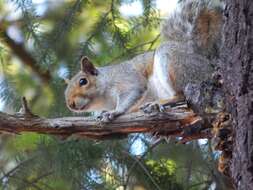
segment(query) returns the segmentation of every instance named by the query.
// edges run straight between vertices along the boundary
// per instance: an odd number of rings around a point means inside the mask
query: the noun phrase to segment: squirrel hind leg
[[[165,107],[167,106],[174,107],[180,105],[187,103],[186,102],[185,96],[181,94],[177,94],[179,95],[176,95],[172,97],[167,99],[163,99],[159,100],[159,103]]]
[[[166,99],[161,99],[157,101],[153,102],[149,102],[140,107],[141,110],[145,113],[151,114],[149,113],[163,112],[165,111],[167,107],[173,107],[187,105],[187,101],[186,103],[185,98],[183,95],[179,95]]]
[[[146,103],[139,108],[145,113],[148,114],[160,112],[164,112],[165,110],[164,106],[160,104],[157,102],[150,102]]]

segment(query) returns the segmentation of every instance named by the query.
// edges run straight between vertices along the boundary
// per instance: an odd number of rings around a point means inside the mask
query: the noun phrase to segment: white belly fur
[[[155,52],[153,68],[153,73],[149,79],[150,88],[153,94],[159,99],[168,99],[173,97],[176,93],[173,88],[172,85],[171,81],[168,75],[169,75],[168,68],[169,59],[168,54],[167,54],[161,50],[160,52],[159,50]]]

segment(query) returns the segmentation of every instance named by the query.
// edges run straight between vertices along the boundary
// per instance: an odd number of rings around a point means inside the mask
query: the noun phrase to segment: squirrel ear
[[[98,71],[92,63],[87,56],[83,56],[81,59],[81,71],[94,75],[97,75],[98,73]]]

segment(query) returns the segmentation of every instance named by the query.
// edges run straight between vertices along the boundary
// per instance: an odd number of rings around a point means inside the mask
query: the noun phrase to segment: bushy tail
[[[171,14],[165,22],[162,28],[162,33],[166,40],[171,41],[169,40],[185,43],[189,43],[194,50],[209,57],[216,56],[220,41],[220,34],[222,23],[222,8],[223,6],[220,0],[181,0],[175,12]]]

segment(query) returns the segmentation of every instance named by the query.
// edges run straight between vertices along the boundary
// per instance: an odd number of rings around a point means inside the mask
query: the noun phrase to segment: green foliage
[[[163,159],[157,160],[159,161],[151,160],[147,160],[146,163],[147,167],[150,171],[150,173],[153,178],[160,187],[161,189],[182,190],[183,188],[176,180],[175,169],[176,171],[176,164],[174,161],[167,159],[161,158]]]
[[[14,138],[9,140],[7,146],[9,146],[8,149],[13,151],[13,154],[15,154],[15,152],[28,152],[36,150],[37,146],[37,142],[38,144],[40,141],[40,135],[34,134],[23,134],[25,135],[17,136],[14,140]]]

